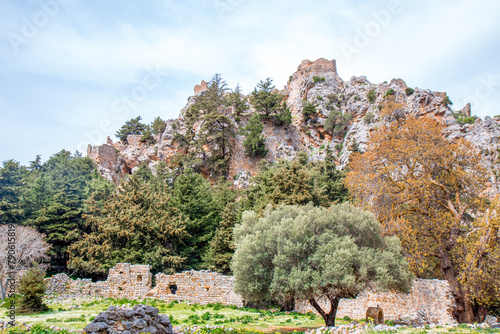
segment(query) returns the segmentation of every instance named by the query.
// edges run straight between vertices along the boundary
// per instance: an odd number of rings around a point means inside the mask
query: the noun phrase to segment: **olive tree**
[[[235,277],[235,290],[249,301],[262,301],[274,299],[282,303],[289,303],[296,299],[307,299],[323,318],[327,326],[335,326],[335,317],[340,298],[355,298],[362,289],[371,288],[383,290],[388,289],[405,292],[409,291],[412,279],[407,263],[401,252],[400,240],[394,237],[386,238],[381,237],[379,223],[372,214],[348,204],[334,205],[328,208],[308,206],[292,206],[282,205],[273,210],[269,205],[261,218],[252,211],[243,212],[242,223],[236,226],[234,230],[236,249],[231,266]],[[324,309],[318,304],[318,300],[326,296],[330,305],[330,309]]]

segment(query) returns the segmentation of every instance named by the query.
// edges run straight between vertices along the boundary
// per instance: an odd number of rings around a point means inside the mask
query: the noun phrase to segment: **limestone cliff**
[[[451,140],[462,136],[477,146],[484,156],[484,162],[491,171],[492,192],[499,191],[496,176],[499,170],[498,155],[500,128],[500,119],[487,117],[483,120],[477,119],[474,124],[460,124],[444,101],[446,97],[446,93],[417,88],[408,93],[406,83],[401,79],[376,84],[369,82],[365,76],[353,77],[348,81],[343,81],[337,74],[335,60],[319,59],[313,62],[304,59],[282,91],[293,116],[292,124],[286,127],[274,126],[272,122],[266,122],[263,134],[266,138],[267,161],[275,161],[280,158],[291,159],[300,151],[308,151],[312,160],[323,160],[324,150],[328,145],[339,156],[339,168],[344,168],[347,164],[354,144],[364,151],[371,130],[396,118],[425,115],[438,118],[447,126],[445,134]],[[160,161],[169,161],[177,152],[178,146],[173,139],[176,131],[181,133],[186,131],[183,114],[195,100],[191,97],[177,119],[168,120],[165,131],[154,139],[158,142],[152,146],[140,142],[140,136],[130,136],[128,140],[129,144],[115,143],[108,139],[108,143],[98,146],[89,146],[87,154],[98,164],[99,171],[109,179],[117,183],[124,175],[132,173],[141,162],[153,167]],[[230,161],[230,176],[236,187],[245,187],[250,177],[258,172],[258,159],[248,157],[244,152],[243,143],[245,136],[237,135],[234,145],[234,151]],[[343,132],[336,135],[323,129],[330,110],[353,114],[353,119]],[[318,114],[305,121],[301,111],[307,102],[315,103]],[[245,126],[254,109],[250,109],[249,113],[241,115],[239,121],[233,120],[234,126],[239,130]],[[202,81],[195,89],[195,96],[206,90],[206,82]],[[470,104],[461,111],[470,116]],[[194,124],[198,129],[201,124]],[[388,91],[392,95],[387,97]]]

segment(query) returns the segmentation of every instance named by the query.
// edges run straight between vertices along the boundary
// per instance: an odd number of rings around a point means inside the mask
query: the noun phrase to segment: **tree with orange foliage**
[[[360,204],[371,209],[382,223],[384,233],[399,236],[412,271],[421,277],[430,276],[443,278],[448,281],[457,305],[453,315],[459,323],[481,321],[485,315],[487,306],[496,305],[500,300],[498,292],[500,287],[498,231],[500,216],[498,200],[485,215],[487,199],[481,197],[487,180],[487,173],[481,162],[480,152],[471,144],[462,138],[450,143],[442,134],[443,127],[434,119],[424,118],[408,118],[374,130],[365,153],[358,153],[353,156],[346,179],[346,184],[350,192]],[[492,277],[486,277],[494,273],[498,273]]]

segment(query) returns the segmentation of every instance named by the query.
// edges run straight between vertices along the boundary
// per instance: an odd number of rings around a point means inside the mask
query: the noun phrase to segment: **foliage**
[[[368,124],[370,124],[374,122],[375,116],[372,112],[367,112],[363,118],[363,122],[364,121]]]
[[[317,112],[315,105],[313,102],[310,102],[304,99],[303,104],[305,104],[302,111],[304,118],[310,118],[314,116]]]
[[[17,162],[13,160],[3,161],[3,165],[0,169],[0,224],[13,224],[21,222],[23,220],[25,213],[22,198],[23,182],[23,178],[27,170]]]
[[[222,220],[217,228],[214,236],[210,242],[210,245],[206,256],[208,265],[209,268],[223,274],[231,274],[230,263],[232,257],[235,249],[233,238],[233,229],[238,220],[238,215],[235,204],[234,202],[230,202],[222,214]]]
[[[134,175],[130,179],[122,184],[118,192],[109,197],[103,205],[95,198],[91,198],[89,202],[89,212],[86,216],[86,225],[90,232],[84,235],[82,239],[70,246],[69,251],[71,255],[69,267],[78,271],[97,275],[105,273],[112,267],[121,262],[136,263],[147,263],[151,265],[154,271],[172,272],[181,266],[187,259],[179,254],[179,247],[187,237],[186,222],[177,209],[170,198],[166,183],[154,191],[145,179]]]
[[[288,161],[282,160],[270,165],[263,161],[258,175],[254,176],[251,180],[250,185],[244,192],[244,198],[241,203],[243,210],[254,210],[261,213],[269,203],[274,207],[281,204],[297,204],[304,205],[310,202],[317,206],[328,206],[332,203],[345,201],[347,197],[347,189],[343,186],[344,173],[336,168],[333,155],[328,150],[324,161],[312,162],[308,162],[308,158],[306,153],[302,152],[292,161]]]
[[[372,89],[367,93],[367,97],[370,103],[374,103],[376,98],[375,90],[373,89]]]
[[[305,204],[312,202],[316,205],[322,205],[326,203],[327,199],[323,187],[316,182],[318,174],[318,169],[307,164],[307,157],[304,153],[291,162],[283,160],[269,166],[263,161],[259,174],[253,177],[248,188],[245,192],[246,197],[243,205],[243,209],[248,210],[253,210],[260,212],[269,204],[276,206],[280,204]]]
[[[116,137],[118,137],[123,144],[128,144],[127,137],[129,135],[142,135],[144,130],[146,129],[146,125],[140,122],[141,120],[141,116],[138,116],[138,117],[130,119],[130,120],[125,122],[125,124],[115,133]]]
[[[47,254],[50,258],[52,270],[66,270],[68,258],[67,247],[82,237],[85,228],[82,217],[85,207],[84,201],[88,195],[88,184],[91,179],[95,164],[90,158],[85,157],[63,150],[55,154],[38,169],[34,170],[30,173],[27,186],[25,190],[26,210],[27,214],[24,224],[35,228],[41,233],[45,235],[45,239],[51,246]]]
[[[33,267],[26,272],[21,278],[19,284],[18,291],[22,296],[19,300],[19,304],[17,311],[21,314],[29,314],[42,312],[48,310],[48,307],[43,303],[42,298],[44,296],[46,288],[44,280],[45,273],[38,267]]]
[[[353,118],[352,114],[348,112],[343,113],[342,111],[338,110],[332,110],[329,114],[325,123],[324,127],[325,131],[342,136],[346,133],[346,127],[349,125]]]
[[[286,103],[287,102],[283,102],[281,106],[278,109],[277,113],[274,115],[273,120],[274,124],[278,126],[287,126],[291,124],[292,122],[292,114]]]
[[[204,172],[215,178],[221,175],[227,177],[228,173],[229,161],[233,147],[233,139],[236,135],[232,120],[227,115],[230,102],[225,94],[228,89],[226,83],[219,74],[215,74],[207,85],[208,89],[201,94],[195,96],[193,103],[184,115],[187,131],[182,134],[178,132],[174,135],[175,141],[179,143],[181,148],[183,148],[185,153],[179,155],[174,159],[174,163],[178,164],[181,170],[187,167],[192,168],[197,172]],[[195,123],[201,121],[201,127],[197,133],[194,128]]]
[[[361,205],[366,205],[374,212],[382,223],[386,234],[399,235],[412,271],[421,276],[428,277],[444,277],[449,283],[459,307],[455,313],[456,319],[460,322],[472,322],[478,320],[483,305],[493,302],[483,298],[482,292],[489,293],[481,279],[493,264],[492,258],[480,256],[473,261],[465,256],[464,249],[479,251],[474,240],[488,239],[491,231],[497,227],[494,219],[487,220],[490,228],[480,228],[485,222],[478,218],[484,215],[485,201],[479,196],[485,188],[487,173],[481,162],[481,155],[472,144],[462,139],[449,143],[442,135],[443,126],[436,121],[428,118],[409,118],[402,122],[395,122],[389,126],[380,128],[372,134],[367,150],[364,154],[354,154],[346,180],[349,190]],[[480,274],[471,269],[468,280],[459,278],[466,273],[464,266],[475,265],[481,267]]]
[[[394,89],[391,88],[387,90],[384,96],[384,98],[388,97],[389,96],[396,94],[395,93]]]
[[[405,90],[406,95],[409,96],[413,94],[414,93],[414,89],[413,89],[409,87],[408,86]]]
[[[452,112],[453,115],[457,121],[458,122],[461,124],[474,124],[478,116],[473,115],[471,116],[466,115],[462,110],[456,112]]]
[[[453,103],[450,99],[448,95],[446,95],[443,99],[442,104],[446,106],[453,105]]]
[[[318,208],[309,204],[305,206],[280,206],[274,210],[269,205],[261,219],[253,212],[244,212],[241,225],[235,227],[234,231],[236,246],[232,267],[235,277],[235,291],[241,294],[245,300],[254,301],[266,300],[276,297],[282,304],[297,298],[308,299],[311,304],[323,317],[327,326],[335,326],[335,316],[340,298],[355,298],[359,291],[369,286],[384,289],[409,290],[412,278],[409,272],[407,263],[402,255],[399,240],[393,237],[382,239],[379,224],[373,215],[347,204],[333,205],[329,208]],[[316,298],[324,295],[330,302],[331,311],[327,314],[318,304]]]
[[[385,120],[389,121],[402,119],[404,116],[404,104],[402,103],[396,103],[394,98],[393,96],[389,96],[386,101],[381,106],[380,113],[380,117]]]
[[[243,129],[242,133],[246,138],[243,144],[246,154],[252,157],[264,157],[268,151],[265,146],[265,139],[262,135],[262,133],[264,126],[261,121],[258,113],[254,113],[247,124]]]
[[[154,135],[158,135],[162,134],[165,130],[166,126],[166,122],[159,117],[156,117],[151,124],[151,130]]]
[[[229,104],[233,109],[233,113],[237,116],[238,116],[242,113],[248,111],[249,107],[247,104],[246,98],[242,98],[243,94],[241,92],[241,88],[239,84],[235,87],[235,91],[234,89],[229,96]]]
[[[181,175],[176,178],[171,197],[171,201],[172,207],[177,209],[187,220],[183,224],[186,233],[186,237],[179,249],[179,254],[187,260],[182,269],[199,269],[203,268],[203,259],[207,251],[220,217],[216,209],[213,195],[211,191],[210,184],[201,174],[196,173],[190,169],[186,169]]]
[[[257,86],[254,90],[250,95],[250,102],[254,107],[263,117],[268,118],[272,117],[278,110],[280,108],[283,97],[280,93],[275,91],[275,87],[272,82],[274,81],[268,77],[266,80],[261,80]]]
[[[316,85],[316,83],[321,83],[325,82],[325,77],[315,76],[313,76],[313,81]]]

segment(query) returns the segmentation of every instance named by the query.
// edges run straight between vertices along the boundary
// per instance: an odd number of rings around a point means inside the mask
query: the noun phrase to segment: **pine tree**
[[[218,216],[213,198],[208,180],[205,180],[201,174],[196,173],[190,169],[186,169],[175,181],[171,199],[173,207],[177,208],[182,215],[187,219],[184,226],[189,237],[179,248],[179,254],[188,260],[184,265],[183,269],[198,269],[202,268],[202,260],[208,248],[209,243],[217,226]]]
[[[227,177],[228,173],[229,161],[233,147],[232,141],[236,135],[232,120],[226,115],[229,102],[225,95],[227,89],[227,85],[220,75],[216,74],[207,85],[208,89],[199,95],[195,96],[195,102],[186,112],[184,116],[186,123],[187,130],[185,134],[176,134],[175,139],[181,146],[185,148],[186,153],[175,160],[181,167],[188,166],[198,172],[207,171],[210,176],[215,178],[221,175]],[[198,133],[194,132],[194,124],[199,121],[203,122]]]
[[[3,167],[0,170],[0,224],[19,223],[24,219],[25,213],[25,208],[22,201],[23,183],[23,178],[25,174],[25,169],[17,162],[13,160],[8,160],[3,163]]]
[[[274,117],[273,119],[274,123],[275,124],[279,126],[287,126],[291,124],[292,122],[292,114],[285,101],[283,104],[278,108],[278,112],[277,113]]]
[[[46,241],[52,245],[48,253],[53,270],[65,270],[68,259],[67,247],[80,238],[85,227],[83,222],[84,200],[88,197],[87,186],[91,180],[94,164],[90,158],[73,155],[67,151],[63,150],[54,155],[38,169],[30,171],[31,183],[25,190],[26,206],[30,209],[24,224],[34,227],[41,233],[46,234]]]
[[[328,145],[326,151],[324,163],[320,167],[318,182],[324,185],[324,193],[327,197],[329,203],[340,203],[344,202],[348,200],[348,191],[344,184],[343,180],[345,179],[345,172],[337,169],[335,162],[335,158],[332,151]]]
[[[238,220],[238,216],[235,203],[231,202],[227,206],[222,215],[222,220],[219,224],[214,236],[210,242],[210,246],[206,256],[206,260],[209,268],[223,274],[231,274],[230,264],[235,248],[233,237],[233,229]]]
[[[273,116],[277,112],[281,105],[283,98],[282,94],[274,91],[276,87],[272,84],[273,80],[268,78],[264,81],[261,80],[250,96],[250,102],[260,114],[264,117],[269,118]]]
[[[246,99],[242,98],[241,88],[239,84],[238,84],[235,89],[230,95],[229,98],[229,104],[233,109],[233,114],[237,116],[240,116],[240,114],[246,112],[249,108]]]
[[[104,205],[93,197],[89,200],[85,221],[90,232],[84,235],[82,239],[74,243],[69,247],[70,258],[69,267],[85,274],[102,275],[118,263],[122,262],[150,264],[155,272],[163,271],[172,273],[181,268],[186,258],[178,254],[180,247],[188,238],[185,227],[187,222],[177,208],[171,202],[170,191],[166,183],[159,189],[153,191],[149,182],[140,177],[132,175],[129,180],[122,184],[120,190],[109,198]]]
[[[264,126],[261,121],[259,114],[255,113],[249,120],[247,124],[244,128],[242,132],[246,137],[245,141],[243,143],[246,152],[249,156],[254,157],[264,157],[268,151],[265,146],[265,139],[262,135],[262,133]]]
[[[141,116],[138,116],[138,117],[130,119],[131,120],[125,122],[125,124],[115,133],[116,137],[118,137],[123,144],[128,144],[127,140],[127,136],[130,135],[142,135],[144,130],[146,129],[146,125],[140,122],[141,120]]]
[[[22,314],[40,313],[48,310],[49,308],[43,303],[42,298],[45,294],[46,288],[44,281],[45,274],[39,267],[35,266],[27,271],[21,278],[18,290],[22,296],[19,300],[19,304],[17,311]]]

